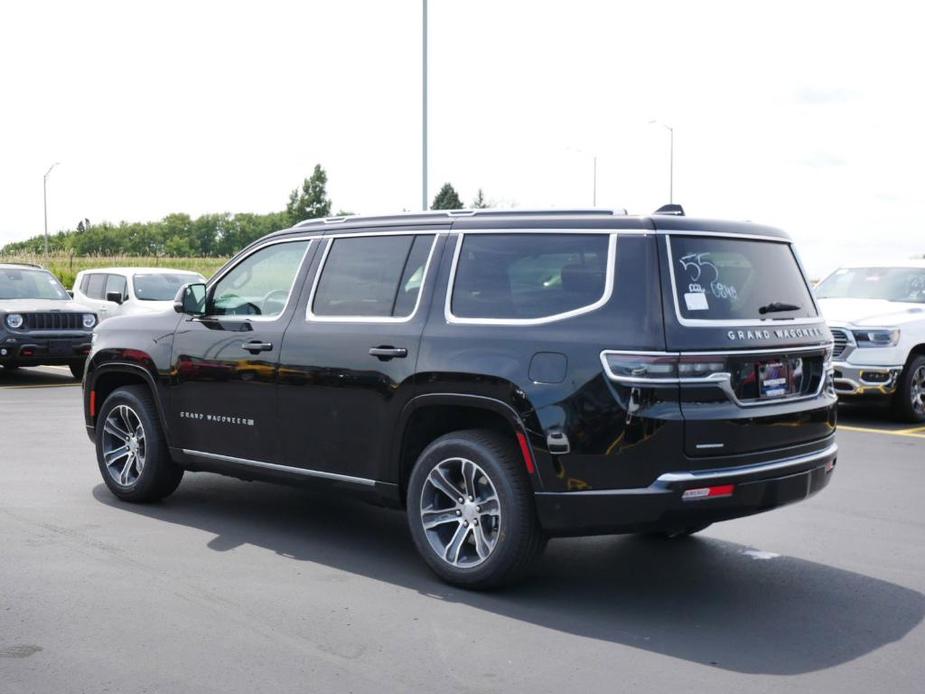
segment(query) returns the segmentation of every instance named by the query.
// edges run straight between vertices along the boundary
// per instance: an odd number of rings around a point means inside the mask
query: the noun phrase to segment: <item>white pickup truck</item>
[[[896,417],[904,421],[925,422],[925,259],[901,261],[887,265],[862,264],[838,268],[815,287],[816,295],[834,338],[835,389],[842,400],[889,399]]]

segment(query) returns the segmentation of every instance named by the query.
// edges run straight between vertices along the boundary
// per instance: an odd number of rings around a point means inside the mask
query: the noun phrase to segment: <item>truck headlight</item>
[[[13,329],[17,329],[23,326],[24,321],[22,315],[13,313],[15,314],[8,314],[5,320],[7,326]]]
[[[852,333],[859,348],[882,347],[891,347],[897,345],[900,337],[900,330],[896,329],[875,329],[871,330],[853,330]]]
[[[84,314],[82,320],[84,328],[91,329],[95,326],[96,322],[96,316],[93,314]]]

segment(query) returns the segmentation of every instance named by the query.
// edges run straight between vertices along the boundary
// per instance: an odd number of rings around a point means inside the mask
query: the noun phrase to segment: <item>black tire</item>
[[[910,359],[900,375],[897,390],[893,397],[893,411],[896,418],[905,422],[920,423],[925,421],[925,389],[925,355],[918,355]]]
[[[678,539],[688,537],[704,530],[712,525],[712,523],[704,523],[693,525],[680,527],[667,530],[645,533],[646,536],[657,539],[670,540]]]
[[[121,500],[132,502],[149,502],[165,498],[177,488],[183,476],[183,469],[172,460],[163,434],[155,405],[148,389],[144,386],[127,386],[116,389],[105,401],[97,419],[95,440],[98,463],[102,477],[110,491]],[[134,414],[142,430],[144,442],[140,458],[144,463],[132,479],[131,471],[124,483],[114,478],[123,466],[121,458],[114,458],[115,462],[112,467],[107,466],[104,456],[104,446],[116,446],[121,436],[116,436],[107,429],[107,421],[115,409],[124,406],[120,413],[127,410]],[[118,426],[124,431],[132,428],[124,426],[124,422]]]
[[[488,430],[468,430],[447,434],[433,441],[420,455],[410,476],[407,493],[407,514],[412,537],[419,552],[430,568],[447,583],[470,589],[490,589],[513,583],[524,576],[545,546],[546,538],[537,521],[531,484],[512,434],[510,438]],[[483,519],[481,533],[493,533],[494,546],[476,566],[457,566],[441,556],[431,543],[436,531],[432,529],[429,536],[422,519],[422,504],[426,504],[425,485],[427,494],[437,495],[427,478],[437,466],[457,459],[472,461],[480,470],[474,482],[480,481],[484,490],[490,484],[499,504],[497,520],[484,516],[476,516],[473,525],[479,525],[478,518]],[[476,545],[475,527],[462,543],[474,553]],[[454,527],[452,519],[447,521],[449,535],[462,530],[459,520]]]
[[[85,362],[86,361],[72,362],[68,365],[73,376],[77,380],[82,381],[84,375],[85,369]]]

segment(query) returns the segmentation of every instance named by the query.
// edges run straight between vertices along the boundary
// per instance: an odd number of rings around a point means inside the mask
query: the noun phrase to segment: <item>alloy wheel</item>
[[[911,404],[914,412],[919,415],[925,414],[925,364],[916,369],[912,376],[910,393],[911,399]]]
[[[430,471],[422,489],[420,505],[421,523],[430,546],[441,559],[454,567],[467,568],[478,566],[488,559],[498,542],[502,521],[500,501],[495,487],[483,469],[471,460],[455,457],[441,461]]]
[[[104,423],[102,442],[103,459],[110,477],[118,484],[125,487],[132,486],[141,474],[144,466],[146,449],[144,428],[137,412],[127,405],[118,405],[109,412]]]

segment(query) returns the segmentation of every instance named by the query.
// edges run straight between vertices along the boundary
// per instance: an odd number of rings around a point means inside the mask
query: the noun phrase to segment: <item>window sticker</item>
[[[685,303],[688,311],[708,310],[709,308],[706,294],[701,292],[689,292],[684,294]]]

